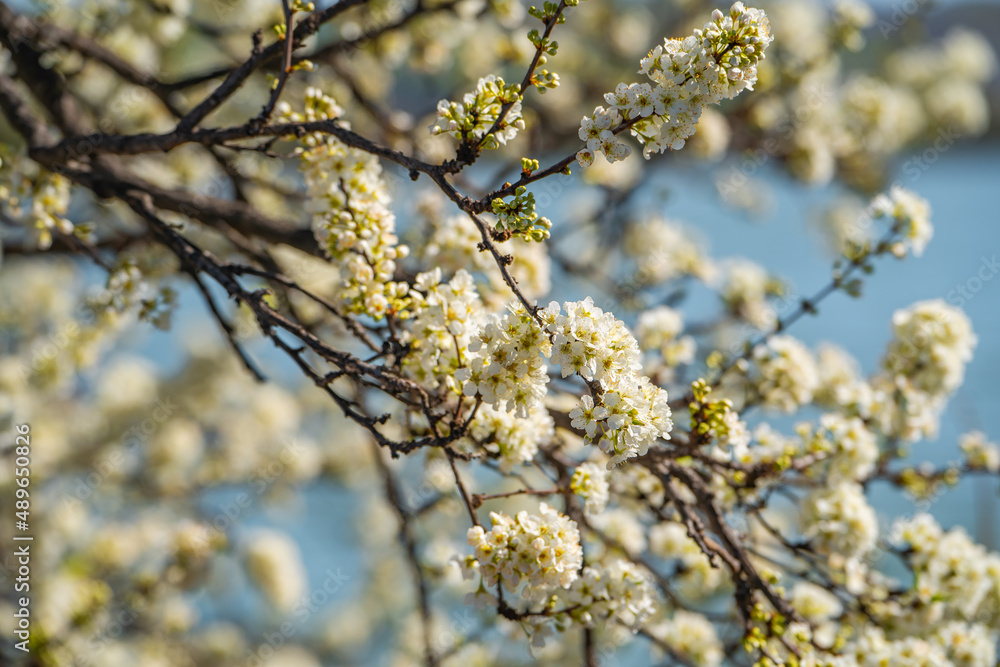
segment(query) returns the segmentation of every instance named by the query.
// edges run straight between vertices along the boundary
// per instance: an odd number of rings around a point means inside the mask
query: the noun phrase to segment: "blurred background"
[[[197,291],[179,279],[170,331],[124,316],[110,320],[79,305],[104,288],[106,274],[81,257],[33,254],[24,231],[4,225],[5,252],[0,270],[0,407],[4,428],[26,421],[32,426],[38,541],[35,623],[56,640],[31,660],[60,665],[416,665],[412,591],[398,547],[397,522],[381,490],[370,444],[258,334],[248,313],[240,313],[241,336],[272,382],[258,386],[232,356]],[[911,446],[911,459],[939,466],[961,459],[959,436],[975,429],[1000,439],[1000,206],[1000,79],[993,54],[1000,50],[1000,2],[876,0],[866,21],[854,4],[767,3],[776,39],[759,86],[714,116],[684,151],[547,180],[536,188],[540,212],[553,220],[554,258],[538,300],[593,298],[632,325],[644,301],[625,298],[558,257],[590,257],[603,246],[571,238],[582,223],[616,244],[634,222],[652,217],[676,222],[716,262],[746,256],[782,280],[787,297],[811,295],[825,285],[844,237],[843,222],[874,193],[895,182],[930,201],[935,235],[920,259],[881,259],[858,299],[838,293],[789,331],[811,347],[833,340],[857,358],[865,374],[874,372],[891,336],[890,315],[916,301],[939,298],[964,309],[980,339],[964,383],[944,414],[937,436]],[[482,33],[447,11],[320,61],[319,71],[286,94],[297,105],[305,83],[328,86],[360,133],[443,160],[454,145],[425,131],[438,98],[456,99],[489,71],[519,78],[526,61],[525,7],[512,0],[476,4],[462,15],[486,14]],[[517,171],[516,158],[528,153],[546,164],[574,148],[576,120],[620,80],[629,80],[648,47],[701,21],[711,6],[687,0],[679,3],[587,0],[572,12],[551,67],[564,77],[564,86],[529,104],[527,142],[481,164],[462,186],[488,190]],[[248,32],[278,20],[280,2],[221,0],[203,4],[174,2],[13,4],[14,8],[90,34],[169,81],[241,60],[249,46]],[[490,632],[488,618],[460,604],[466,588],[447,561],[464,550],[465,519],[438,461],[415,458],[395,463],[405,506],[417,512],[432,507],[455,526],[419,544],[428,569],[441,572],[439,649]],[[961,526],[990,549],[1000,549],[1000,497],[997,476],[979,476],[920,500],[876,482],[868,490],[887,532],[895,518],[929,510],[946,527]],[[109,84],[106,73],[80,71],[73,76],[92,76],[91,101],[121,131],[164,131],[171,123],[138,91]],[[139,173],[218,196],[229,193],[194,150],[135,159]],[[282,199],[266,183],[301,192],[294,164],[267,166],[254,155],[240,165],[251,178],[250,199],[262,209],[302,219],[302,199]],[[425,240],[427,187],[387,164],[386,171],[403,240]],[[669,294],[690,323],[714,321],[722,308],[710,285],[688,280]],[[355,39],[406,10],[392,1],[377,3],[321,35],[320,43]],[[455,650],[453,664],[574,664],[566,657],[531,658],[519,637],[500,655]],[[18,664],[24,657],[11,651],[11,554],[0,563],[2,664]],[[216,122],[237,122],[257,109],[267,84],[262,77],[221,110]],[[112,205],[74,199],[73,210],[110,225],[129,225]],[[11,466],[0,470],[2,548],[10,543]],[[337,277],[319,262],[289,259],[317,288],[330,288]],[[630,648],[605,664],[650,665],[646,648]],[[790,417],[748,414],[787,433],[811,412]],[[744,324],[715,340],[720,349],[756,332]],[[631,289],[630,274],[611,266],[610,285]],[[74,70],[73,57],[53,51],[53,66]],[[10,129],[0,120],[0,141],[17,150]],[[208,85],[183,91],[184,101],[197,101]],[[604,261],[626,263],[618,249]]]

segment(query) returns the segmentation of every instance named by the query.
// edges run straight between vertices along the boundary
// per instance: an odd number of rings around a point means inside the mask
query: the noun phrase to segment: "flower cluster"
[[[919,514],[910,520],[902,522],[893,529],[896,541],[908,547],[907,557],[915,575],[914,587],[911,593],[919,605],[930,606],[933,613],[924,617],[938,620],[979,620],[993,627],[1000,619],[1000,554],[988,552],[984,547],[973,542],[961,527],[945,532],[929,514]]]
[[[844,664],[873,665],[897,665],[901,667],[920,667],[936,665],[951,665],[967,667],[986,667],[996,664],[996,640],[993,632],[984,625],[953,622],[930,634],[925,630],[919,634],[890,638],[882,627],[866,626],[860,638],[849,646],[845,660],[854,660]]]
[[[723,645],[717,634],[714,624],[701,614],[678,609],[671,618],[653,626],[649,630],[653,636],[661,640],[676,654],[683,657],[684,662],[699,667],[715,667],[721,664],[725,654]]]
[[[683,318],[680,312],[666,306],[658,306],[643,312],[637,321],[636,334],[640,347],[644,350],[658,350],[666,366],[671,367],[691,363],[694,359],[696,348],[693,336],[680,336],[684,328]]]
[[[638,373],[641,368],[638,344],[626,326],[611,313],[607,313],[594,305],[590,297],[581,302],[564,302],[563,311],[555,301],[539,313],[548,331],[553,335],[551,361],[560,366],[563,377],[575,373],[588,382],[600,386],[596,396],[586,396],[570,414],[573,426],[585,431],[587,440],[592,442],[600,432],[599,447],[610,455],[609,469],[629,458],[643,454],[658,437],[668,438],[672,425],[666,392]]]
[[[672,425],[666,392],[641,375],[640,355],[637,342],[622,322],[594,305],[589,296],[584,302],[564,302],[565,315],[556,301],[538,313],[545,329],[521,305],[511,305],[503,316],[492,315],[469,344],[470,357],[465,367],[458,369],[455,376],[467,396],[479,395],[485,403],[525,418],[544,396],[548,379],[545,358],[560,367],[563,377],[575,373],[591,384],[597,396],[585,396],[571,414],[574,426],[586,432],[587,441],[598,438],[601,449],[610,455],[609,469],[629,458],[644,453],[658,437],[668,437]]]
[[[350,312],[368,315],[378,320],[390,313],[401,313],[408,304],[409,285],[393,281],[397,260],[408,256],[408,246],[399,245],[395,230],[395,217],[389,207],[390,199],[379,161],[374,155],[348,146],[331,135],[315,132],[300,138],[304,148],[299,149],[301,168],[305,175],[313,218],[313,232],[324,253],[344,271],[340,295]],[[333,99],[314,87],[306,90],[305,108],[302,113],[293,112],[287,103],[279,103],[277,113],[282,121],[291,123],[338,118],[343,112]]]
[[[639,286],[660,284],[679,277],[690,276],[705,280],[712,275],[712,266],[706,254],[692,236],[679,224],[659,218],[651,218],[629,225],[624,235],[623,246],[624,252],[638,264],[632,280]]]
[[[692,400],[688,405],[691,416],[691,435],[692,443],[702,443],[713,442],[716,446],[715,452],[723,458],[742,458],[750,441],[750,435],[745,422],[741,421],[737,412],[732,409],[732,401],[728,399],[709,399],[711,388],[703,378],[692,383]]]
[[[969,468],[985,470],[994,473],[1000,472],[1000,447],[989,441],[984,433],[975,431],[963,435],[959,441],[959,446],[966,458]]]
[[[757,372],[751,379],[754,387],[764,404],[790,413],[800,406],[808,404],[812,400],[814,391],[818,385],[818,374],[815,361],[809,350],[799,341],[788,335],[772,336],[765,344],[756,347],[752,356]]]
[[[244,558],[247,571],[253,581],[262,591],[276,608],[285,611],[291,610],[303,597],[306,591],[306,580],[299,553],[295,543],[282,534],[268,530],[261,530],[252,536],[244,548]]]
[[[92,303],[108,313],[122,314],[134,312],[140,320],[147,321],[163,331],[169,329],[173,312],[177,304],[177,294],[170,286],[163,286],[158,289],[151,284],[150,278],[139,264],[131,258],[123,261],[109,273],[106,290]]]
[[[577,154],[578,161],[586,167],[593,163],[594,153],[601,152],[611,162],[626,158],[632,150],[616,136],[627,127],[644,144],[644,156],[669,149],[679,150],[694,132],[704,108],[735,96],[743,89],[751,89],[757,78],[757,66],[772,39],[767,18],[761,10],[745,7],[742,2],[735,2],[727,15],[716,9],[710,21],[685,39],[667,39],[642,59],[639,72],[645,74],[653,83],[618,84],[615,91],[604,96],[608,107],[597,107],[591,117],[583,117],[579,135],[588,145]]]
[[[866,500],[863,488],[853,481],[832,482],[829,486],[816,488],[804,499],[801,517],[803,533],[821,553],[842,557],[848,561],[855,561],[865,555],[875,546],[878,533],[878,526],[875,512]]]
[[[584,510],[586,514],[591,515],[600,514],[606,506],[609,499],[609,485],[606,471],[598,464],[591,462],[587,462],[579,465],[572,475],[570,487],[572,491],[583,498],[585,502]]]
[[[822,474],[825,479],[863,480],[873,471],[879,453],[878,444],[875,436],[859,417],[846,417],[840,413],[827,413],[820,417],[818,428],[814,428],[809,424],[803,424],[797,429],[803,442],[803,451],[823,456],[823,465],[811,467],[810,472],[814,474]]]
[[[428,220],[428,240],[421,250],[421,260],[446,272],[452,272],[465,269],[474,274],[485,276],[486,280],[479,284],[480,297],[489,305],[502,305],[509,297],[509,290],[492,256],[479,251],[478,246],[481,241],[481,233],[466,214],[445,216],[436,209],[436,200],[422,201],[421,212]],[[514,257],[509,269],[527,299],[534,299],[548,292],[551,286],[551,262],[544,244],[524,241],[521,237],[516,235],[508,241],[496,244],[499,250]]]
[[[577,579],[582,563],[583,555],[578,527],[572,520],[541,502],[538,515],[532,515],[523,510],[514,517],[495,512],[490,514],[492,528],[488,531],[477,525],[468,530],[468,544],[474,548],[474,554],[467,557],[463,564],[466,578],[471,578],[477,571],[481,576],[481,586],[491,587],[500,584],[509,592],[515,592],[523,582],[522,597],[538,600],[543,599],[557,588],[567,588]]]
[[[489,452],[498,456],[500,469],[505,472],[510,470],[515,466],[532,460],[541,445],[550,441],[554,434],[554,422],[547,410],[542,405],[533,405],[525,418],[519,418],[512,413],[496,409],[489,405],[482,405],[478,409],[469,429],[470,436]]]
[[[851,415],[856,415],[864,419],[871,417],[871,410],[876,398],[875,392],[870,383],[861,377],[860,367],[856,359],[846,351],[834,345],[826,343],[820,345],[816,353],[816,358],[819,377],[819,384],[814,394],[814,404],[821,407],[837,409]]]
[[[450,134],[463,142],[473,144],[479,148],[494,149],[505,144],[516,136],[517,132],[525,127],[521,107],[521,93],[519,84],[506,84],[502,78],[490,75],[479,80],[475,92],[464,95],[462,103],[440,100],[437,107],[437,122],[429,128],[435,134]]]
[[[619,559],[614,559],[606,564],[597,564],[585,567],[580,575],[567,590],[557,592],[561,607],[570,610],[564,615],[585,627],[594,627],[596,620],[609,629],[619,622],[637,631],[656,610],[653,587],[647,575],[634,563]],[[565,619],[557,615],[555,619],[557,627],[565,624]]]
[[[969,135],[981,134],[988,128],[990,116],[989,104],[983,84],[991,79],[997,68],[997,58],[989,42],[982,35],[963,27],[956,26],[950,29],[940,43],[923,43],[896,52],[887,57],[886,68],[891,78],[913,88],[925,106],[926,113],[932,123],[949,131]]]
[[[25,225],[34,228],[38,236],[37,247],[43,250],[50,248],[53,240],[53,233],[65,236],[74,235],[86,241],[93,241],[92,225],[75,225],[67,216],[71,195],[71,182],[62,175],[39,169],[37,174],[31,174],[28,161],[5,156],[3,150],[0,154],[0,211],[6,211],[12,218],[21,218],[29,201]]]
[[[908,308],[897,311],[892,316],[894,339],[890,345],[884,362],[887,369],[906,384],[907,388],[922,392],[932,397],[949,395],[957,389],[964,377],[965,366],[971,359],[977,340],[967,315],[959,309],[939,299],[919,302]]]
[[[442,384],[455,391],[459,388],[454,378],[455,371],[462,365],[471,335],[483,316],[483,307],[480,301],[471,274],[460,269],[448,283],[441,282],[441,268],[437,267],[432,271],[417,275],[410,295],[413,318],[407,322],[408,353],[402,362],[405,373],[433,390]]]
[[[761,329],[773,327],[776,317],[775,308],[770,305],[769,298],[775,296],[781,296],[785,290],[781,281],[772,276],[761,266],[749,260],[736,259],[727,261],[722,268],[720,279],[720,295],[727,309],[732,313]]]
[[[902,238],[891,246],[892,252],[898,257],[903,257],[908,251],[917,257],[921,256],[925,247],[933,235],[933,229],[930,219],[930,207],[926,200],[899,186],[893,186],[888,193],[880,194],[873,199],[870,209],[873,218],[888,218],[892,220],[892,226]]]
[[[794,609],[805,619],[813,623],[819,623],[839,616],[843,610],[843,606],[837,596],[823,588],[807,581],[798,581],[792,588],[789,597],[789,601]]]
[[[509,203],[500,198],[494,199],[491,204],[493,212],[497,217],[497,229],[512,232],[526,241],[533,241],[540,242],[548,238],[551,222],[548,218],[539,216],[535,209],[535,202],[534,195],[528,192],[524,186],[520,186],[515,191],[514,197]]]
[[[548,378],[544,358],[551,353],[551,341],[536,320],[521,305],[511,305],[503,315],[491,314],[482,328],[469,343],[470,356],[465,367],[457,369],[455,379],[463,383],[463,391],[466,396],[480,395],[485,403],[506,411],[514,411],[519,418],[526,418],[533,407],[540,404],[545,395]]]

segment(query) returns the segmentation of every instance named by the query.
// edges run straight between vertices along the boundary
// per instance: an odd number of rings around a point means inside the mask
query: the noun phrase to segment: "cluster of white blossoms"
[[[874,548],[878,535],[878,525],[875,512],[866,499],[863,488],[856,482],[849,480],[840,480],[814,489],[804,498],[800,517],[803,534],[819,552],[832,556],[843,557],[845,563],[858,560]]]
[[[877,398],[872,385],[861,376],[860,366],[855,358],[843,349],[828,343],[823,343],[817,348],[816,357],[819,376],[819,384],[814,394],[814,404],[820,407],[836,409],[851,415],[856,415],[864,419],[870,418],[873,404]]]
[[[342,271],[341,297],[349,312],[368,315],[376,319],[405,310],[409,286],[404,282],[393,282],[397,260],[408,256],[408,246],[399,245],[395,230],[395,217],[390,208],[390,198],[378,158],[371,154],[348,146],[329,134],[314,132],[299,139],[305,147],[297,149],[308,190],[314,235],[323,251]],[[287,102],[278,103],[276,115],[281,122],[292,123],[337,119],[343,112],[333,99],[314,88],[308,88],[305,97],[305,107],[303,113],[293,112]]]
[[[757,372],[750,377],[754,388],[765,405],[790,413],[799,407],[811,402],[819,381],[816,363],[809,349],[795,338],[787,335],[776,335],[754,349],[752,358]]]
[[[637,342],[625,325],[612,314],[595,306],[588,296],[584,301],[563,303],[563,310],[555,301],[539,313],[552,337],[551,361],[560,366],[563,378],[575,372],[589,383],[596,383],[600,389],[595,396],[584,396],[581,402],[570,414],[573,426],[585,431],[587,442],[599,438],[599,447],[610,456],[608,468],[613,468],[628,458],[644,454],[657,438],[668,438],[673,425],[666,392],[641,375],[640,353]]]
[[[710,21],[685,39],[667,39],[641,60],[639,72],[646,75],[652,83],[619,84],[614,92],[604,95],[608,108],[598,106],[590,117],[583,117],[579,135],[588,145],[577,154],[578,161],[585,166],[592,164],[595,153],[603,153],[609,162],[626,158],[632,150],[616,136],[627,128],[644,144],[644,156],[670,149],[678,151],[695,131],[704,108],[735,96],[744,89],[751,89],[757,78],[757,66],[772,39],[767,18],[761,10],[745,7],[742,2],[735,2],[727,15],[716,9]]]
[[[509,471],[515,466],[532,460],[541,445],[550,441],[554,434],[554,421],[543,405],[531,405],[526,417],[520,418],[509,412],[497,409],[485,403],[479,407],[469,429],[469,435],[487,451],[498,456],[500,469],[505,472]]]
[[[817,626],[817,635],[824,634],[831,627],[826,623],[831,619],[838,617],[843,612],[843,605],[835,594],[815,584],[803,580],[795,583],[790,591],[788,599],[793,608],[807,621]],[[822,641],[828,645],[831,641]]]
[[[825,183],[841,177],[864,189],[875,189],[893,155],[914,141],[930,141],[938,137],[957,138],[981,133],[989,127],[990,108],[984,83],[990,80],[996,60],[988,41],[966,29],[954,28],[941,41],[927,39],[910,48],[889,48],[882,74],[871,68],[853,68],[840,52],[845,47],[852,49],[860,44],[858,30],[873,13],[856,2],[840,2],[827,17],[825,10],[811,3],[770,3],[767,8],[780,52],[770,56],[777,58],[780,85],[750,97],[750,119],[777,142],[790,173],[810,183]],[[876,23],[883,38],[899,30],[893,17],[884,17]]]
[[[968,317],[962,310],[937,299],[917,303],[908,308],[897,311],[892,316],[894,339],[890,344],[885,360],[885,367],[898,378],[905,379],[907,387],[933,397],[949,395],[957,389],[963,381],[965,366],[971,359],[977,340]]]
[[[995,632],[983,625],[954,622],[941,627],[933,632],[923,631],[918,634],[892,638],[888,637],[885,629],[870,625],[865,627],[857,641],[851,643],[845,651],[845,656],[836,664],[868,666],[873,665],[892,665],[902,667],[933,667],[938,665],[961,667],[993,667],[996,663],[996,643]]]
[[[691,363],[694,359],[696,351],[695,339],[691,336],[681,336],[684,329],[683,315],[678,311],[664,305],[645,310],[638,318],[636,329],[638,342],[643,350],[657,350],[668,368]]]
[[[901,238],[892,245],[892,253],[898,257],[903,257],[908,251],[919,258],[933,235],[933,227],[930,221],[930,207],[927,201],[910,191],[894,185],[888,193],[877,195],[873,200],[870,207],[871,214],[875,219],[888,218],[892,220],[893,228],[897,230]]]
[[[979,431],[973,431],[962,436],[959,440],[959,446],[965,456],[967,464],[970,468],[984,470],[994,473],[1000,472],[1000,448],[997,444],[990,442],[985,434]]]
[[[515,137],[518,131],[525,128],[521,106],[520,84],[505,84],[504,80],[492,74],[479,80],[475,91],[466,94],[461,103],[444,100],[439,101],[437,107],[437,122],[429,128],[435,134],[450,134],[461,141],[474,144],[482,148],[497,148]],[[502,114],[504,119],[497,123]],[[508,110],[503,114],[505,105]]]
[[[88,241],[93,240],[89,224],[76,226],[66,215],[70,202],[70,180],[59,174],[38,169],[26,159],[5,155],[7,151],[3,150],[0,154],[0,211],[16,219],[23,219],[24,225],[35,229],[37,236],[37,247],[42,250],[50,249],[53,239],[53,233],[60,235],[76,235]]]
[[[894,336],[882,361],[883,372],[871,379],[871,402],[868,407],[877,429],[909,441],[936,434],[941,414],[948,398],[962,382],[966,365],[971,359],[977,340],[967,316],[959,309],[939,299],[920,302],[895,312],[892,319]]]
[[[700,379],[692,383],[692,399],[688,404],[688,410],[691,415],[691,435],[692,443],[711,443],[711,455],[719,460],[740,460],[745,457],[747,448],[752,438],[745,422],[740,419],[738,412],[733,409],[732,401],[728,398],[716,399],[709,398],[711,389],[705,380]]]
[[[601,514],[592,518],[589,524],[611,540],[609,544],[599,545],[595,550],[595,554],[610,554],[622,551],[631,555],[639,554],[645,551],[647,547],[647,527],[634,511],[634,506],[625,501],[617,507],[606,510]]]
[[[755,262],[744,259],[731,259],[724,263],[719,276],[719,293],[727,309],[732,313],[760,329],[766,329],[773,326],[777,316],[774,308],[769,302],[769,297],[783,295],[784,285]]]
[[[417,275],[409,295],[413,317],[406,323],[408,352],[402,363],[405,373],[426,387],[434,389],[442,385],[454,390],[460,389],[453,376],[463,362],[471,336],[483,316],[483,306],[476,291],[472,276],[460,269],[448,283],[442,282],[440,266],[431,271]]]
[[[584,567],[581,574],[568,589],[556,591],[556,596],[560,603],[558,608],[567,609],[566,619],[556,616],[555,621],[557,628],[564,629],[566,621],[570,619],[585,627],[593,627],[597,621],[604,627],[611,628],[620,623],[637,631],[656,610],[656,604],[653,587],[647,575],[634,563],[620,559],[613,559],[606,563],[598,563]]]
[[[155,287],[137,262],[127,258],[109,272],[105,291],[92,301],[93,305],[102,308],[109,314],[114,313],[120,315],[133,312],[139,319],[149,322],[159,329],[164,330],[169,329],[173,312],[177,304],[176,292],[168,286]]]
[[[572,475],[570,489],[585,500],[584,512],[589,515],[600,514],[605,508],[609,499],[609,485],[607,471],[598,464],[593,462],[584,462],[577,467]]]
[[[526,418],[532,408],[540,404],[546,393],[547,376],[545,360],[551,353],[552,345],[549,337],[534,318],[520,304],[510,305],[504,315],[490,314],[484,325],[470,341],[468,348],[470,354],[465,367],[456,370],[455,378],[463,384],[463,393],[468,396],[479,395],[485,403],[502,410],[514,411],[519,418]]]
[[[306,592],[306,576],[296,544],[283,534],[268,530],[260,530],[252,536],[244,547],[244,558],[247,572],[253,581],[277,609],[288,612],[302,599]]]
[[[658,437],[668,438],[672,425],[666,392],[642,375],[638,344],[626,326],[612,314],[597,308],[590,297],[580,302],[564,302],[562,310],[556,301],[538,313],[544,327],[519,304],[511,305],[503,315],[490,315],[482,327],[468,343],[469,359],[455,374],[466,396],[479,396],[484,403],[524,418],[544,399],[548,379],[546,359],[559,366],[563,377],[576,373],[595,388],[596,396],[586,395],[570,415],[574,426],[584,431],[588,442],[598,440],[600,448],[610,456],[609,469],[632,457],[643,454]]]
[[[481,586],[490,587],[501,585],[509,592],[516,592],[523,582],[522,597],[536,601],[543,600],[555,590],[568,588],[579,577],[583,556],[579,530],[575,522],[544,503],[540,503],[538,516],[521,511],[514,517],[495,512],[490,513],[492,528],[487,532],[481,525],[468,529],[467,542],[475,551],[461,563],[465,577],[471,579],[477,571],[481,577]]]
[[[965,27],[951,27],[940,43],[922,43],[890,54],[886,61],[886,70],[891,79],[912,87],[923,103],[926,113],[932,122],[943,128],[966,135],[979,135],[988,128],[990,119],[989,100],[983,85],[991,79],[997,68],[997,60],[993,48],[984,36]]]
[[[675,653],[683,658],[684,662],[699,667],[715,667],[721,664],[725,654],[723,645],[717,634],[715,625],[702,614],[677,609],[671,618],[647,628],[653,636],[662,641]]]
[[[976,620],[995,627],[1000,620],[1000,555],[974,542],[961,527],[945,532],[929,514],[919,514],[909,520],[901,522],[894,527],[893,536],[900,545],[907,547],[906,557],[914,573],[915,581],[911,593],[917,604],[930,610],[921,616],[927,621],[938,622],[946,620]]]
[[[918,303],[895,312],[892,317],[894,336],[881,363],[882,370],[868,379],[861,377],[856,361],[845,351],[829,346],[820,347],[818,354],[819,383],[814,392],[814,404],[861,418],[871,431],[911,442],[936,434],[942,412],[949,397],[960,385],[977,340],[967,316],[959,309],[937,299]]]
[[[821,475],[828,480],[864,480],[873,470],[879,454],[878,443],[875,436],[859,417],[847,417],[840,413],[828,413],[821,416],[817,429],[809,424],[802,424],[797,429],[803,442],[803,451],[823,456],[821,464],[812,466],[808,472]]]
[[[743,449],[734,459],[745,465],[752,465],[765,462],[772,463],[785,457],[791,457],[800,453],[801,444],[794,439],[779,432],[765,422],[757,425],[752,431],[752,446]]]
[[[691,276],[704,280],[712,276],[713,268],[710,259],[691,235],[678,223],[655,217],[628,225],[623,241],[623,251],[637,263],[633,281],[640,286],[656,285],[685,276]]]

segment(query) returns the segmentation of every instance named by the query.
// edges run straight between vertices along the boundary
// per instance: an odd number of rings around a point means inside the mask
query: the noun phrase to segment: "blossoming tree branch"
[[[962,381],[978,340],[965,313],[941,300],[920,301],[869,327],[892,336],[878,369],[866,376],[848,352],[831,344],[812,349],[793,337],[796,320],[820,315],[830,295],[859,296],[879,263],[919,257],[933,235],[930,206],[918,193],[888,181],[894,156],[948,131],[974,137],[989,123],[983,88],[996,62],[981,36],[961,29],[916,45],[897,40],[861,59],[874,14],[857,0],[839,0],[831,9],[803,2],[768,3],[765,8],[564,0],[526,9],[512,0],[341,0],[319,8],[299,0],[196,3],[162,0],[145,3],[0,3],[0,223],[4,229],[2,319],[10,333],[0,362],[3,414],[39,424],[35,474],[49,483],[36,506],[51,555],[40,580],[30,664],[145,664],[144,657],[169,651],[172,664],[236,665],[269,659],[255,630],[299,615],[308,596],[300,549],[280,530],[249,530],[246,518],[286,490],[320,479],[351,490],[362,519],[356,546],[371,556],[349,609],[323,629],[282,635],[278,665],[367,660],[372,664],[601,664],[642,655],[684,665],[995,665],[1000,612],[1000,557],[921,511],[880,522],[869,490],[885,484],[923,501],[968,476],[1000,472],[1000,450],[981,432],[962,436],[963,462],[939,468],[912,464]],[[658,161],[713,162],[744,151],[806,183],[838,181],[851,193],[830,210],[825,228],[838,260],[800,297],[770,268],[739,258],[713,259],[694,232],[636,203]],[[227,563],[237,563],[269,605],[260,622],[205,622],[192,603]],[[152,327],[177,333],[180,360],[167,376],[138,359],[106,361],[131,332]],[[725,205],[754,210],[759,190],[743,171],[715,183]],[[198,495],[235,484],[254,490],[220,514],[206,513]],[[684,319],[691,294],[710,294],[718,316],[698,323]],[[201,304],[215,330],[173,316],[180,303]],[[554,272],[580,294],[576,300],[547,301]],[[159,419],[145,416],[147,402],[169,394],[179,401]],[[376,657],[364,653],[365,640],[387,631],[392,638]],[[124,603],[136,616],[114,633],[108,629]],[[795,414],[794,427],[769,423]]]

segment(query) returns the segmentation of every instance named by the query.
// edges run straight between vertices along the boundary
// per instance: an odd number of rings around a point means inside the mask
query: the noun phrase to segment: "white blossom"
[[[490,514],[492,528],[488,531],[477,525],[468,530],[468,544],[474,548],[474,553],[464,562],[468,577],[478,570],[487,588],[502,584],[505,590],[513,593],[524,583],[523,598],[542,599],[557,588],[567,588],[577,579],[583,556],[578,528],[572,520],[541,502],[538,515],[532,515],[523,510],[514,517],[495,512]]]
[[[917,257],[921,256],[925,247],[933,235],[933,228],[930,221],[930,208],[928,202],[910,191],[894,185],[888,193],[879,195],[872,201],[871,211],[874,218],[891,218],[894,228],[898,229],[902,239],[892,251],[898,256],[902,256],[908,251]]]
[[[753,387],[767,406],[774,407],[786,412],[792,412],[799,407],[811,402],[819,381],[816,363],[809,350],[799,341],[789,335],[777,335],[769,338],[767,342],[756,347],[752,356],[756,369],[756,374],[751,377]]]
[[[590,297],[581,302],[564,302],[564,315],[555,301],[540,313],[548,331],[552,334],[552,362],[560,366],[564,377],[575,372],[588,381],[599,383],[602,393],[589,401],[582,401],[569,415],[587,431],[587,440],[594,440],[600,434],[599,447],[611,456],[607,467],[612,468],[627,459],[644,453],[657,438],[668,438],[673,425],[665,391],[652,384],[648,378],[638,374],[640,368],[638,343],[622,322],[594,305]],[[603,410],[597,410],[598,401]]]
[[[570,488],[585,501],[584,511],[589,515],[600,514],[604,509],[609,499],[609,486],[606,470],[596,463],[588,462],[578,465],[572,476]]]
[[[878,526],[875,512],[866,500],[862,487],[854,482],[845,480],[832,483],[827,487],[819,487],[806,496],[802,505],[801,522],[804,535],[823,553],[840,555],[848,559],[860,558],[869,552],[875,545],[878,532]]]
[[[978,430],[964,434],[959,440],[959,446],[965,456],[969,466],[976,469],[980,469],[995,473],[1000,472],[1000,446],[988,440],[986,435]]]
[[[704,108],[734,96],[744,89],[752,90],[757,78],[757,66],[772,38],[767,18],[761,10],[746,7],[737,1],[726,15],[716,9],[711,20],[684,39],[667,39],[641,60],[639,72],[646,75],[652,83],[633,84],[619,83],[613,92],[604,96],[609,108],[597,107],[592,115],[581,120],[580,138],[587,142],[587,153],[579,163],[586,165],[592,160],[591,154],[601,152],[609,162],[625,159],[632,151],[617,137],[627,128],[643,145],[643,154],[647,158],[654,152],[681,149],[695,132]]]
[[[270,530],[259,530],[249,538],[243,550],[243,556],[247,571],[251,579],[265,595],[271,604],[281,611],[290,611],[302,598],[306,592],[306,579],[298,548],[286,535]]]
[[[919,302],[908,308],[896,311],[892,318],[894,338],[889,347],[885,361],[886,368],[895,375],[904,378],[908,387],[933,396],[950,394],[960,385],[964,377],[965,366],[971,359],[977,340],[968,317],[963,311],[940,299]]]
[[[721,664],[724,656],[723,645],[716,632],[715,626],[703,615],[678,609],[671,618],[650,628],[652,634],[663,641],[674,651],[698,667],[714,667]]]

